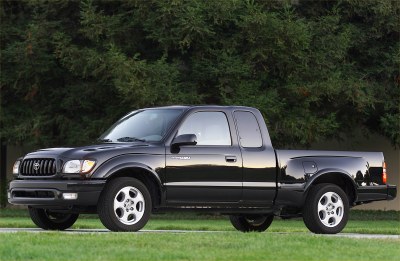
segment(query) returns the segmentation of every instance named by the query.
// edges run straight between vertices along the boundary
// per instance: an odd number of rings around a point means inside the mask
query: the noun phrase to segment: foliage
[[[400,77],[399,73],[400,51],[399,35],[400,7],[396,1],[370,1],[348,0],[326,1],[271,1],[255,0],[187,1],[183,0],[151,1],[134,0],[126,1],[42,1],[36,0],[14,1],[1,1],[1,136],[9,143],[27,142],[38,145],[55,145],[82,144],[94,139],[114,121],[128,111],[141,107],[177,104],[232,104],[258,107],[265,116],[274,143],[279,146],[304,145],[325,138],[338,137],[349,130],[361,126],[367,130],[376,131],[386,136],[396,145],[400,145]]]

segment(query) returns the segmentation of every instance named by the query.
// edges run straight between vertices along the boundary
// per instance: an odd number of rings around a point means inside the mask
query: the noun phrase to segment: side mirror
[[[175,137],[175,138],[172,142],[172,146],[177,147],[185,145],[196,145],[197,143],[197,136],[194,134],[185,134]]]

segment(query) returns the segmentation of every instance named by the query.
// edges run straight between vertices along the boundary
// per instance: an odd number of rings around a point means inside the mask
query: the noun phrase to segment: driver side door
[[[224,202],[239,202],[242,196],[242,160],[240,150],[237,144],[236,140],[235,128],[233,124],[233,120],[228,120],[227,113],[220,111],[200,111],[189,114],[179,128],[176,135],[177,136],[184,134],[195,134],[197,137],[197,144],[180,146],[178,150],[167,149],[166,158],[166,177],[167,199],[168,203],[190,202],[195,203]]]

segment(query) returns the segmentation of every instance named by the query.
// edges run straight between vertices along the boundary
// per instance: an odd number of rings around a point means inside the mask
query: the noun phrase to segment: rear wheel
[[[341,232],[346,225],[348,220],[349,210],[349,202],[346,194],[339,186],[332,184],[318,184],[310,190],[309,194],[307,197],[303,211],[303,220],[308,229],[312,232],[320,234],[335,234]]]
[[[262,232],[266,230],[271,224],[273,220],[274,216],[272,215],[230,215],[230,220],[233,226],[238,230],[244,232]]]
[[[79,216],[79,214],[58,213],[47,209],[28,207],[30,216],[33,222],[39,227],[46,230],[64,230],[69,228],[75,223]]]
[[[144,184],[138,180],[133,178],[118,178],[110,181],[105,188],[100,197],[98,205],[98,213],[101,221],[105,227],[113,231],[137,231],[144,227],[149,219],[151,211],[152,205],[150,193]]]

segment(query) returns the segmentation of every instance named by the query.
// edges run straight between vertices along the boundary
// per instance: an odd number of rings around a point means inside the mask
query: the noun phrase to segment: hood
[[[25,158],[54,158],[67,160],[72,159],[95,159],[99,161],[104,161],[119,155],[128,154],[159,154],[163,153],[160,146],[156,146],[152,144],[141,142],[133,142],[131,143],[105,143],[87,146],[72,148],[51,148],[41,149],[30,153],[25,156]]]

